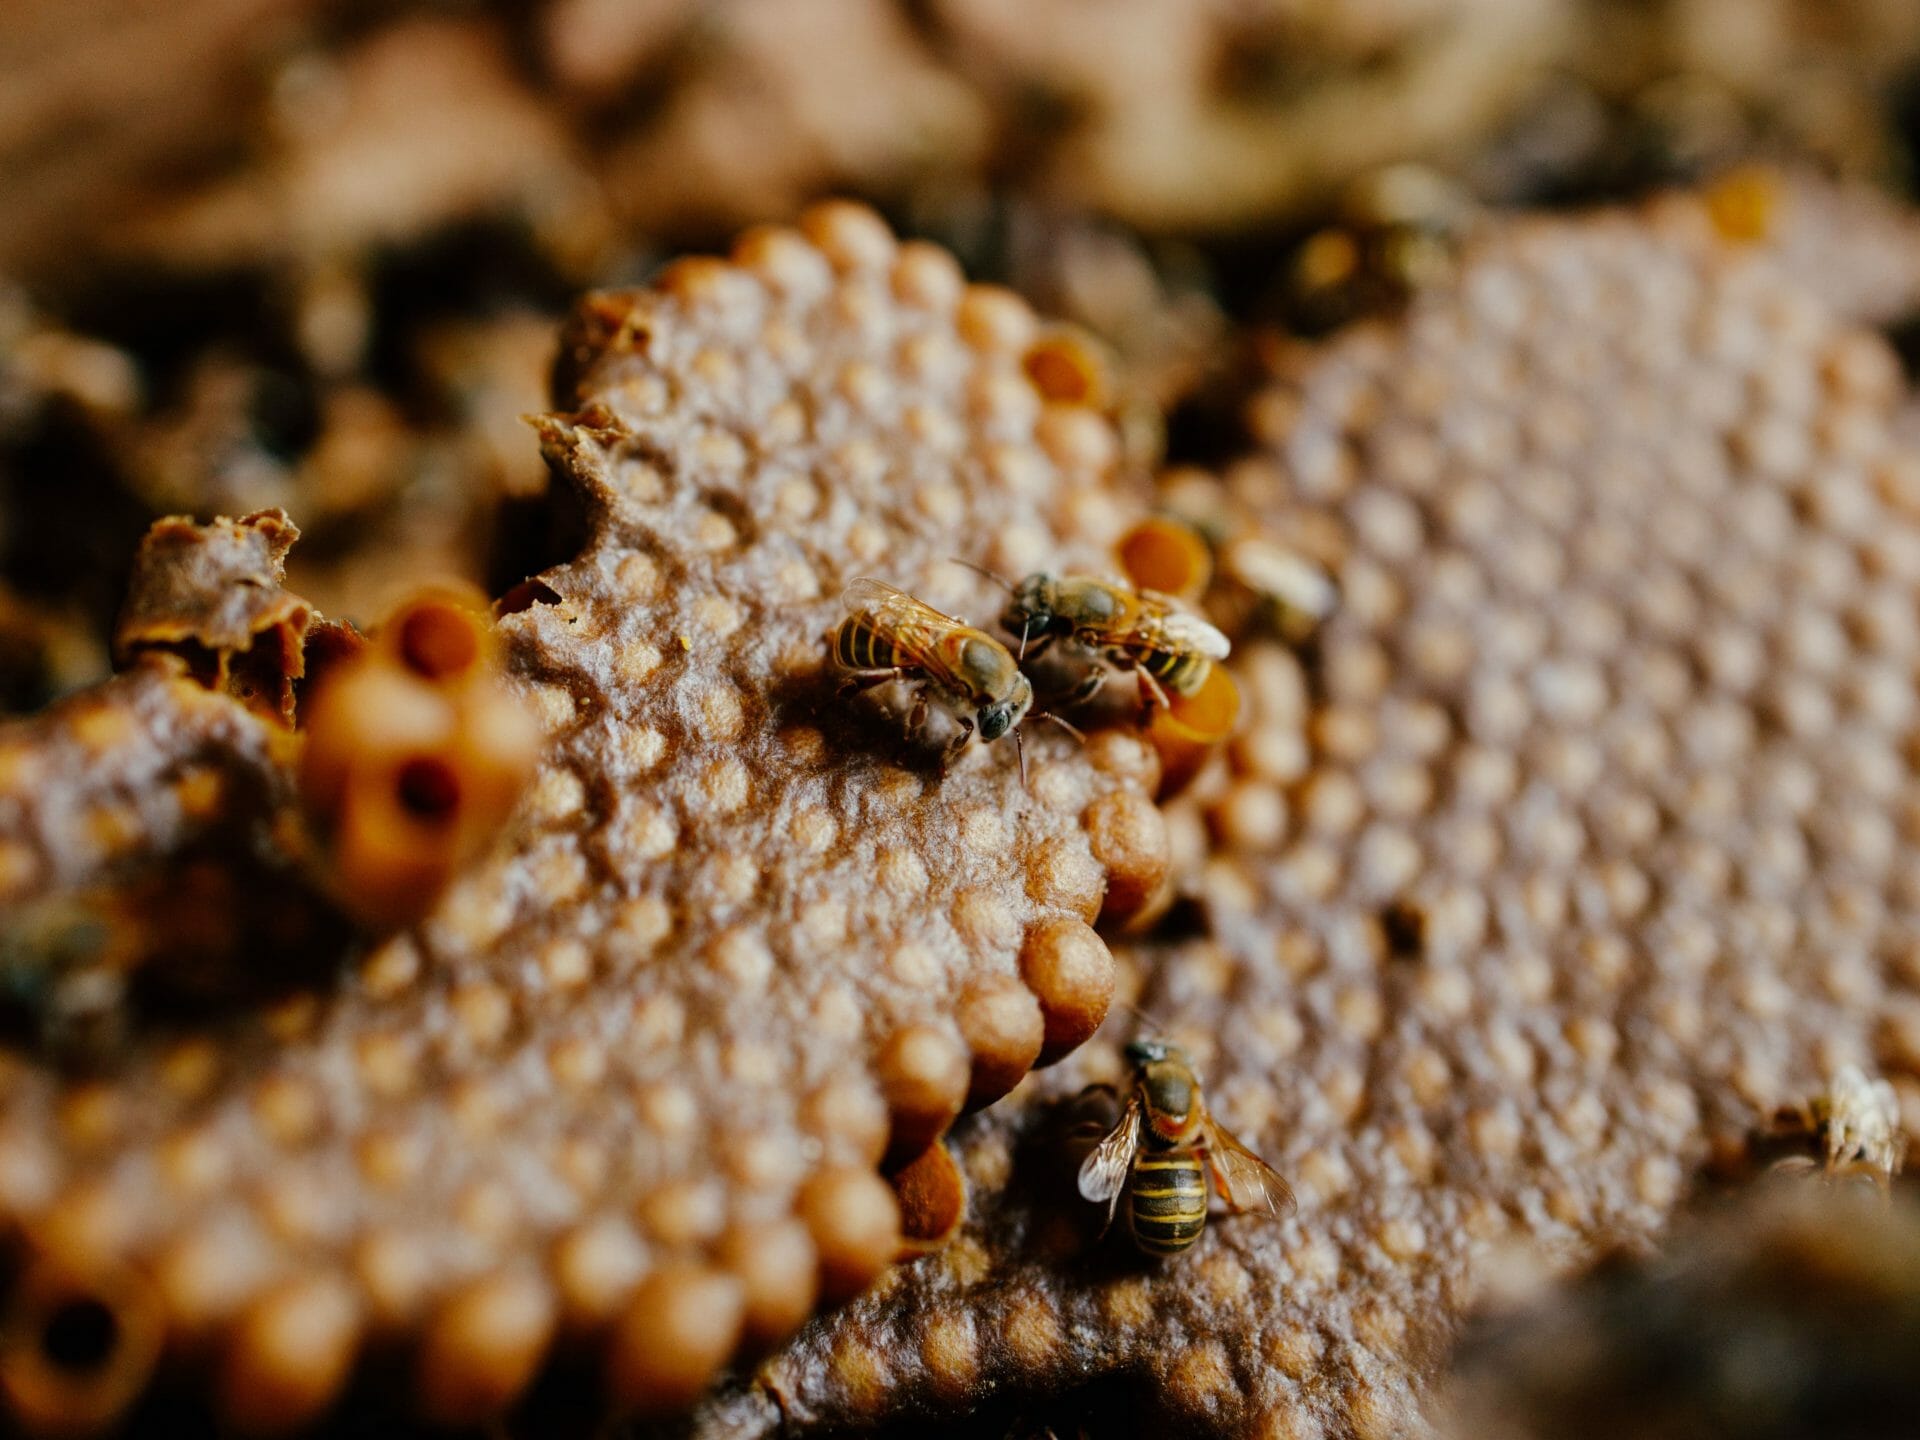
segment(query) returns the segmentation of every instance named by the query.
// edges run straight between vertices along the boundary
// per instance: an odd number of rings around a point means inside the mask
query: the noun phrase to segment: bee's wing
[[[1138,1096],[1130,1098],[1118,1123],[1087,1156],[1079,1170],[1077,1184],[1082,1197],[1093,1203],[1106,1203],[1111,1217],[1131,1169],[1138,1143],[1140,1113]]]
[[[1890,1172],[1899,1166],[1901,1128],[1897,1097],[1885,1080],[1869,1081],[1857,1067],[1846,1066],[1833,1081],[1828,1122],[1828,1165],[1835,1166],[1851,1161],[1861,1161]]]
[[[868,611],[883,617],[910,616],[923,609],[934,615],[940,614],[910,594],[876,578],[860,577],[852,581],[842,593],[842,603],[850,614]]]
[[[1178,647],[1196,652],[1216,661],[1225,660],[1228,656],[1232,647],[1229,639],[1214,626],[1197,616],[1183,610],[1170,610],[1161,621],[1164,636]]]
[[[1326,571],[1306,557],[1271,542],[1248,536],[1229,548],[1226,569],[1248,586],[1300,611],[1317,621],[1327,617],[1337,600],[1337,589]]]
[[[877,579],[864,577],[853,580],[842,594],[843,604],[851,614],[869,614],[880,628],[919,665],[955,688],[964,689],[942,649],[942,641],[962,627],[962,623],[906,592]]]
[[[1296,1204],[1292,1189],[1281,1176],[1209,1115],[1204,1118],[1204,1144],[1215,1187],[1234,1211],[1263,1210],[1277,1217],[1291,1212]]]

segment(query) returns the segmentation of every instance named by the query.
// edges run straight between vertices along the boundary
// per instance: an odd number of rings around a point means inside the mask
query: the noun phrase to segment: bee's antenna
[[[1168,1027],[1155,1017],[1139,1007],[1119,997],[1114,997],[1112,1003],[1129,1012],[1152,1032],[1163,1036],[1168,1033]]]
[[[1049,721],[1067,732],[1083,745],[1087,742],[1086,733],[1054,712],[1039,712],[1030,718]]]
[[[1023,791],[1028,790],[1027,771],[1024,756],[1024,745],[1020,726],[1016,727],[1013,733],[1016,749],[1016,753]]]
[[[959,557],[950,557],[951,562],[972,570],[990,580],[1008,592],[1011,596],[1014,592],[1015,588],[1011,582],[992,570]]]
[[[1028,643],[1031,620],[1023,621],[1017,658],[1017,663],[1023,663]]]

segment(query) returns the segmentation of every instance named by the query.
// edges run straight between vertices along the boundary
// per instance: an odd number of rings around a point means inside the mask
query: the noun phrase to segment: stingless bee
[[[1130,1093],[1119,1122],[1087,1156],[1078,1173],[1078,1192],[1088,1201],[1107,1204],[1110,1226],[1124,1190],[1128,1195],[1130,1229],[1136,1245],[1145,1253],[1158,1256],[1177,1254],[1191,1246],[1203,1231],[1208,1215],[1208,1180],[1232,1213],[1260,1210],[1279,1218],[1292,1210],[1296,1201],[1287,1182],[1214,1120],[1205,1108],[1197,1075],[1180,1048],[1157,1040],[1134,1040],[1124,1051],[1133,1069]]]
[[[1309,637],[1332,612],[1338,600],[1338,590],[1325,570],[1304,556],[1268,538],[1255,535],[1228,542],[1220,552],[1220,572],[1245,588],[1258,602],[1271,628],[1287,643],[1297,645]]]
[[[941,707],[958,724],[959,732],[942,753],[943,771],[976,734],[988,743],[1012,731],[1019,746],[1018,727],[1032,704],[1032,687],[1010,651],[999,640],[879,580],[861,577],[849,585],[842,598],[848,612],[833,635],[833,657],[846,676],[840,691],[845,696],[895,679],[919,682],[906,725],[911,734],[925,723],[930,702]]]
[[[1776,1161],[1771,1168],[1780,1173],[1810,1174],[1818,1170],[1825,1180],[1867,1179],[1885,1193],[1904,1162],[1906,1146],[1895,1092],[1885,1080],[1870,1080],[1857,1066],[1847,1065],[1834,1076],[1827,1092],[1801,1105],[1784,1109],[1774,1117],[1771,1140],[1809,1142],[1823,1153],[1820,1161],[1801,1154]]]
[[[1230,654],[1230,640],[1211,624],[1182,608],[1170,597],[1151,590],[1139,590],[1087,576],[1034,573],[1013,586],[1000,624],[1011,634],[1019,635],[1021,661],[1057,642],[1094,660],[1085,678],[1061,703],[1076,704],[1092,698],[1116,669],[1139,674],[1150,705],[1168,706],[1167,690],[1191,696],[1204,684],[1213,665]]]

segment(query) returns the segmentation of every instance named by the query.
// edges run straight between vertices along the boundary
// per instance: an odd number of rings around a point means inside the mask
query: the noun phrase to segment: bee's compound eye
[[[1016,589],[1008,608],[1007,618],[1012,629],[1029,626],[1037,630],[1045,628],[1051,621],[1050,607],[1046,604],[1045,577],[1031,577]]]
[[[1004,704],[982,706],[978,713],[977,722],[982,739],[988,741],[996,740],[1005,734],[1011,726],[1013,716],[1010,707]]]

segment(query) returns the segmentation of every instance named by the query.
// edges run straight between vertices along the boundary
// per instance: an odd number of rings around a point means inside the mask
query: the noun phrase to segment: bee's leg
[[[1155,709],[1170,710],[1170,700],[1163,686],[1145,668],[1137,668],[1136,672],[1145,698],[1140,722],[1144,725],[1151,724]]]
[[[971,717],[959,717],[960,734],[945,747],[942,755],[941,770],[943,777],[958,756],[966,747],[973,737],[975,729],[975,723]]]
[[[1111,672],[1105,663],[1096,661],[1090,666],[1086,675],[1060,703],[1063,708],[1074,707],[1088,702],[1104,687]]]
[[[904,727],[905,737],[910,740],[919,733],[926,723],[928,712],[928,703],[923,691],[917,694],[905,718]]]
[[[837,697],[843,699],[892,680],[903,678],[907,672],[901,667],[889,667],[885,669],[849,671],[836,690]]]

